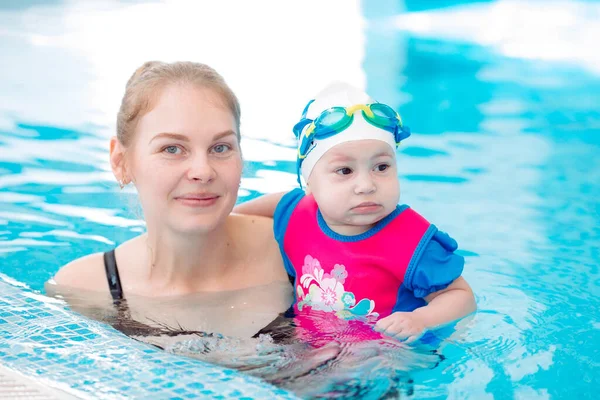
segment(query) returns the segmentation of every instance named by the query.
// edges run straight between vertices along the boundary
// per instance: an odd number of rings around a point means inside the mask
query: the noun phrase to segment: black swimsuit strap
[[[108,283],[109,287],[113,300],[123,300],[123,293],[120,279],[117,266],[115,254],[115,250],[114,249],[104,253],[104,264]]]
[[[115,250],[113,249],[103,254],[105,270],[109,287],[113,300],[123,300],[123,292],[119,275],[115,254]],[[288,278],[291,284],[294,285],[295,277],[288,274]]]
[[[115,249],[103,253],[104,264],[108,283],[111,295],[113,299],[115,307],[118,313],[116,320],[111,323],[113,327],[128,335],[140,336],[159,335],[164,335],[173,336],[177,334],[198,334],[207,335],[203,332],[189,331],[178,331],[154,327],[132,320],[126,300],[124,298],[115,255]],[[288,275],[288,278],[293,287],[295,279],[294,276]],[[253,337],[258,337],[259,333],[268,332],[266,326]],[[288,313],[293,313],[293,307],[292,306],[285,314],[289,319]],[[279,317],[269,325],[278,322]]]

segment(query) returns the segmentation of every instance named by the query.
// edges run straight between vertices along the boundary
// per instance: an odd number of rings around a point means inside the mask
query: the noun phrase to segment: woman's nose
[[[207,156],[201,155],[201,156],[192,157],[190,166],[188,170],[188,179],[195,181],[198,181],[202,183],[206,183],[210,182],[215,178],[216,174],[214,169],[209,160]]]

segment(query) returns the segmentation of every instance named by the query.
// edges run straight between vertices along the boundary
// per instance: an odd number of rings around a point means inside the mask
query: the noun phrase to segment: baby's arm
[[[396,312],[387,317],[380,319],[375,326],[375,330],[387,335],[411,342],[421,337],[425,330],[429,328],[434,328],[451,322],[459,319],[475,311],[476,305],[473,293],[468,283],[461,277],[459,277],[446,288],[432,293],[425,297],[428,304],[411,312]]]
[[[273,193],[264,195],[240,204],[234,207],[233,212],[240,214],[263,216],[273,218],[277,205],[286,192],[280,192],[278,193]]]

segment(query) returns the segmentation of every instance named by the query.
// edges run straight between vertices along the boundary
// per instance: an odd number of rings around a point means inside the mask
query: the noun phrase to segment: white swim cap
[[[401,140],[410,135],[408,128],[404,127],[395,111],[390,110],[398,119],[396,133],[377,126],[365,119],[362,113],[356,112],[351,124],[339,132],[319,138],[318,134],[311,136],[311,125],[314,130],[312,122],[316,119],[325,111],[333,107],[348,107],[378,103],[365,92],[346,83],[336,82],[329,85],[315,96],[315,99],[310,102],[305,109],[301,121],[293,128],[298,138],[298,158],[297,167],[306,183],[315,165],[324,154],[333,147],[341,143],[352,141],[369,139],[380,140],[388,144],[394,151]]]

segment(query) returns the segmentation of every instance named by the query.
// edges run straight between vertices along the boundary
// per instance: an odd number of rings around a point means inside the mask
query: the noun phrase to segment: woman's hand
[[[374,329],[383,334],[408,343],[412,342],[420,338],[425,332],[427,327],[424,320],[417,314],[413,312],[395,312],[387,317],[380,319],[376,324]]]

